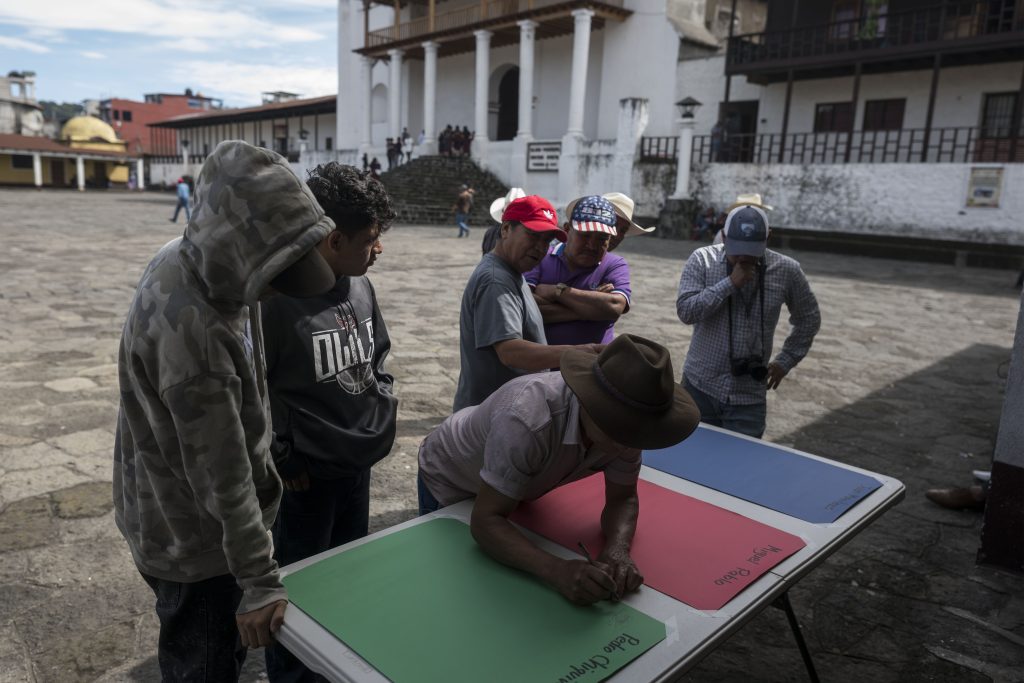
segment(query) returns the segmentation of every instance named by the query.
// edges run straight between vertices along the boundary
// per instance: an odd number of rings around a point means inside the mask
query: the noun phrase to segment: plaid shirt
[[[730,359],[756,356],[766,359],[771,358],[773,338],[783,303],[789,311],[792,329],[780,353],[772,360],[788,372],[807,354],[820,327],[820,314],[817,302],[797,261],[771,250],[766,250],[764,256],[764,321],[761,320],[761,307],[756,282],[747,283],[741,291],[736,289],[729,278],[723,244],[698,248],[691,254],[682,271],[676,303],[677,315],[683,323],[695,325],[684,367],[684,375],[695,387],[722,402],[737,405],[763,403],[766,396],[766,385],[747,376],[732,377]],[[732,347],[730,351],[729,319],[729,298],[732,302]],[[763,341],[766,348],[762,349],[762,336],[759,326],[763,322]]]

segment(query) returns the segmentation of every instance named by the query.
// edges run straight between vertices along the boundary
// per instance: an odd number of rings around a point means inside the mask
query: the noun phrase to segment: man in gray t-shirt
[[[555,210],[547,200],[537,196],[527,196],[510,202],[504,211],[498,241],[492,252],[485,255],[471,276],[463,294],[460,315],[460,374],[453,407],[453,411],[479,404],[504,383],[522,374],[556,368],[562,352],[570,347],[599,352],[601,345],[563,346],[547,346],[542,317],[522,274],[533,268],[544,257],[551,238],[565,240],[565,233],[559,227]]]
[[[687,392],[675,383],[669,353],[663,346],[637,336],[621,335],[598,354],[570,348],[560,358],[560,372],[526,375],[507,382],[479,405],[457,411],[427,436],[420,447],[418,483],[421,515],[475,496],[471,522],[472,535],[486,552],[499,561],[540,577],[573,602],[588,604],[637,589],[643,580],[629,553],[639,509],[637,486],[642,448],[666,448],[686,438],[696,427],[701,415]],[[604,474],[606,504],[599,521],[606,542],[594,562],[564,560],[545,551],[526,538],[507,520],[521,502],[539,498],[553,489],[599,472]]]

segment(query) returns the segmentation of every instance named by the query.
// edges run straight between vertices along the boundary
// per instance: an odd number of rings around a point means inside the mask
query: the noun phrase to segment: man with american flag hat
[[[534,296],[543,317],[545,332],[549,344],[609,343],[614,336],[614,323],[629,308],[631,292],[629,266],[622,257],[608,252],[609,241],[616,235],[617,218],[614,205],[603,197],[595,195],[579,198],[566,207],[569,219],[566,223],[567,241],[551,248],[545,257],[535,268],[524,275],[525,280],[533,289]]]

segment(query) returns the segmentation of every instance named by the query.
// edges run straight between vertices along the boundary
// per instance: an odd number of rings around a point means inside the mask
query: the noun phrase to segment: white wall
[[[949,68],[941,70],[936,95],[933,128],[952,127],[974,127],[979,124],[984,93],[1015,91],[1020,88],[1022,62],[1005,63]],[[923,128],[925,125],[932,70],[862,75],[854,130],[861,129],[865,102],[870,99],[906,98],[903,128]],[[820,103],[851,101],[854,78],[850,77],[794,81],[788,132],[813,132],[815,107]],[[758,133],[781,133],[785,98],[785,82],[765,86],[759,113]]]
[[[647,136],[665,136],[678,134],[676,120],[678,113],[674,106],[674,102],[689,96],[703,103],[695,112],[695,135],[707,135],[718,117],[719,103],[724,101],[726,77],[724,73],[725,61],[724,53],[703,58],[687,59],[679,61],[676,71],[676,86],[671,113],[671,127],[654,129],[649,125]],[[730,101],[761,100],[763,87],[759,85],[748,83],[745,76],[733,76],[730,88]],[[759,122],[757,132],[764,132]],[[665,132],[650,132],[653,130],[660,130]],[[652,123],[655,116],[652,111]]]
[[[602,75],[600,98],[597,104],[599,116],[596,134],[588,137],[612,139],[616,132],[619,100],[629,97],[646,97],[650,103],[650,121],[646,135],[657,136],[674,134],[674,113],[675,91],[665,85],[675,83],[680,37],[665,16],[666,0],[626,0],[625,7],[635,13],[624,22],[606,21],[604,30],[594,34],[595,39],[600,34],[603,48],[600,68]]]
[[[1020,219],[1024,212],[1024,164],[1004,164],[1000,208],[969,208],[965,206],[970,168],[997,164],[969,164],[927,163],[919,164],[754,165],[750,164],[709,164],[695,167],[691,176],[691,191],[703,202],[720,207],[731,203],[739,192],[760,192],[775,209],[770,215],[771,223],[785,227],[923,238],[961,240],[982,243],[1024,245],[1024,224]]]

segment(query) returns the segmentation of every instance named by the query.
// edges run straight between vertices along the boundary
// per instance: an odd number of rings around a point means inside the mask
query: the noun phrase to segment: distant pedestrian
[[[381,178],[380,177],[381,164],[375,156],[369,165],[370,172],[373,178],[377,179]]]
[[[725,134],[725,130],[721,119],[718,119],[712,127],[710,133],[710,142],[711,162],[717,162],[721,161],[721,153]]]
[[[413,150],[413,140],[410,135],[406,135],[402,140],[402,145],[401,152],[405,158],[405,164],[411,161]]]
[[[362,169],[364,173],[369,171],[369,164],[368,157],[367,153],[362,153]]]
[[[388,137],[385,144],[386,152],[386,156],[388,163],[388,169],[389,171],[393,170],[396,164],[396,158],[394,142],[393,138]]]
[[[470,233],[468,225],[468,217],[473,205],[474,188],[464,184],[460,187],[460,192],[455,201],[452,208],[455,215],[455,221],[459,231],[457,237],[468,237]]]
[[[188,182],[183,178],[177,178],[176,185],[177,202],[173,217],[169,220],[176,223],[179,214],[182,208],[184,208],[187,222],[191,221],[191,213],[190,200],[191,194]]]

